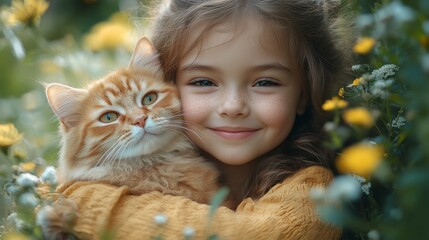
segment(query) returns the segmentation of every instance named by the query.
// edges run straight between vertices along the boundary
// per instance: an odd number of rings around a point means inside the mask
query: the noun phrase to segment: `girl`
[[[308,195],[312,188],[326,186],[333,177],[329,167],[329,153],[322,148],[320,131],[325,119],[321,106],[323,101],[333,95],[347,68],[348,36],[338,13],[339,1],[307,0],[270,0],[264,1],[242,0],[172,0],[161,7],[154,25],[153,42],[158,51],[167,79],[175,82],[180,92],[189,137],[207,158],[218,166],[224,182],[231,190],[231,198],[238,203],[237,209],[219,208],[213,218],[209,218],[209,206],[197,203],[183,197],[164,195],[154,192],[137,196],[129,195],[126,189],[100,183],[80,182],[59,189],[63,194],[77,203],[81,215],[74,229],[78,236],[90,239],[97,238],[102,230],[114,230],[115,239],[147,239],[158,237],[165,239],[178,239],[192,236],[197,239],[203,239],[215,234],[222,239],[339,239],[340,230],[321,221]]]

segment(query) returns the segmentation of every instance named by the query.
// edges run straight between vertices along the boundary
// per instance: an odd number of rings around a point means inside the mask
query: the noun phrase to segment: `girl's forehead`
[[[188,43],[184,51],[186,51],[182,59],[186,58],[190,55],[196,56],[207,50],[229,44],[234,41],[240,41],[245,44],[249,43],[253,43],[255,48],[261,48],[267,51],[273,51],[284,55],[284,57],[289,58],[290,53],[289,42],[289,35],[287,31],[271,21],[266,20],[259,17],[249,17],[239,20],[227,19],[207,30],[205,23],[195,28],[195,31],[191,31]]]

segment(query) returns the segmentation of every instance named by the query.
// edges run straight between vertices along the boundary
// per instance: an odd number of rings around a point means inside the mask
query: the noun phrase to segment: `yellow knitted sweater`
[[[162,239],[184,239],[184,228],[191,228],[195,231],[192,239],[207,239],[209,235],[216,234],[221,239],[306,239],[331,240],[340,238],[341,231],[322,222],[319,218],[309,196],[309,190],[314,187],[325,187],[332,178],[332,173],[325,168],[314,166],[299,171],[275,186],[261,198],[256,201],[249,199],[243,200],[235,212],[223,206],[219,208],[210,222],[208,217],[210,206],[194,202],[184,197],[165,195],[158,192],[153,192],[137,196],[130,194],[127,187],[118,187],[98,182],[76,182],[70,185],[60,187],[59,191],[69,198],[74,200],[78,205],[80,215],[74,229],[81,239],[99,239],[102,232],[107,230],[114,233],[114,239],[153,239],[158,236]],[[166,222],[161,225],[154,220],[155,216],[160,214],[166,216]]]

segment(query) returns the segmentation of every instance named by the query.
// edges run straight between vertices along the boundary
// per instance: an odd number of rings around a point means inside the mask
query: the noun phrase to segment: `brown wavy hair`
[[[259,198],[273,186],[300,169],[312,165],[321,165],[329,167],[332,157],[331,152],[322,146],[322,127],[328,117],[321,107],[324,101],[337,93],[339,85],[347,78],[351,59],[351,45],[353,41],[353,28],[350,21],[345,16],[344,5],[338,0],[171,0],[161,4],[156,13],[151,37],[156,48],[159,52],[162,65],[168,80],[174,81],[180,62],[194,47],[198,47],[202,40],[212,28],[227,21],[235,23],[237,32],[245,19],[251,17],[259,17],[272,26],[284,36],[288,36],[289,48],[302,71],[304,78],[304,94],[308,104],[305,114],[297,117],[292,131],[282,144],[269,154],[264,156],[252,178],[248,180],[243,189],[244,195],[248,197]]]

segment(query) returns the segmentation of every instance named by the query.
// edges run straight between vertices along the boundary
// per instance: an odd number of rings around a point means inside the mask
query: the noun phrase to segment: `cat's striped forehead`
[[[175,88],[169,84],[163,82],[160,75],[149,72],[139,72],[123,70],[109,75],[98,84],[94,84],[92,92],[98,97],[97,104],[100,105],[112,105],[117,101],[119,97],[124,97],[124,93],[133,99],[137,98],[140,93],[153,91],[166,93],[169,95],[177,96]]]

